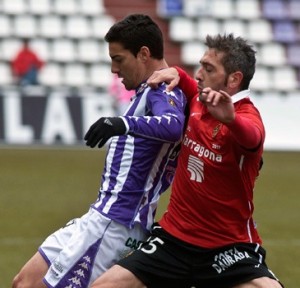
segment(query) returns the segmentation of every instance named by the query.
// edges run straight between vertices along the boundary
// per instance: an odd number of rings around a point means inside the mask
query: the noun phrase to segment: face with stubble
[[[109,54],[111,58],[111,72],[117,74],[119,78],[123,78],[122,82],[127,90],[132,90],[136,88],[143,81],[145,72],[144,62],[142,60],[141,56],[141,52],[138,52],[136,58],[129,50],[124,48],[122,44],[117,42],[110,42],[109,45]]]

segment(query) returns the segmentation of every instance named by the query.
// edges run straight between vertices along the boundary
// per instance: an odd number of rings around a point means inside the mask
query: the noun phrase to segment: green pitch
[[[70,219],[81,215],[86,212],[91,202],[96,199],[103,164],[104,150],[81,148],[83,149],[22,149],[18,148],[10,149],[3,147],[0,151],[1,164],[0,169],[0,213],[1,217],[0,226],[0,288],[9,288],[12,278],[29,257],[34,253],[41,242],[48,234],[62,226]],[[300,255],[300,191],[299,187],[300,153],[266,152],[264,156],[265,162],[255,192],[255,218],[267,252],[267,261],[271,268],[288,288],[298,288],[300,281],[300,267],[299,263]],[[157,217],[161,216],[168,200],[168,192],[161,199]]]

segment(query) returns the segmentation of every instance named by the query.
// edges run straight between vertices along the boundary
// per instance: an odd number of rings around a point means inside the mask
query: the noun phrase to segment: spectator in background
[[[38,85],[38,74],[39,70],[43,67],[44,63],[43,62],[34,51],[30,48],[29,43],[29,39],[24,39],[22,48],[20,50],[12,61],[11,66],[12,64],[12,72],[15,79],[16,84],[23,86],[30,85]]]
[[[127,108],[132,96],[136,94],[134,90],[127,90],[124,85],[121,81],[121,78],[117,78],[119,77],[115,73],[111,84],[109,88],[109,93],[115,100],[114,107],[115,105],[116,114],[119,115],[123,115],[125,111]]]

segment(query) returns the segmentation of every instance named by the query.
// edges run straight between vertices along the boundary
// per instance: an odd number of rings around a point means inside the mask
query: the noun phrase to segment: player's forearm
[[[128,134],[139,137],[154,139],[164,142],[176,142],[180,140],[183,132],[184,124],[184,117],[168,113],[160,116],[139,116],[141,117],[128,116],[122,117],[127,123],[129,128],[128,130]]]
[[[179,74],[180,80],[178,84],[178,87],[184,92],[188,99],[190,99],[197,94],[198,94],[197,84],[196,80],[192,78],[189,74],[179,67],[177,66],[175,66],[175,67]]]
[[[247,149],[253,149],[257,148],[260,144],[262,140],[262,136],[260,131],[259,128],[255,125],[251,119],[244,117],[238,114],[236,114],[234,119],[230,124],[226,124],[236,141],[243,147]]]

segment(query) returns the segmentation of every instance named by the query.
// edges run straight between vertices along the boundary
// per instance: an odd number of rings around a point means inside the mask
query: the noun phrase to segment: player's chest
[[[230,133],[227,127],[219,121],[213,118],[207,111],[205,107],[197,106],[191,109],[189,119],[187,124],[186,131],[184,138],[185,143],[191,148],[191,145],[196,146],[200,146],[204,148],[202,149],[207,149],[212,152],[220,154],[226,154],[232,145],[231,140]]]

